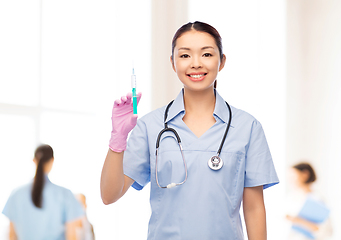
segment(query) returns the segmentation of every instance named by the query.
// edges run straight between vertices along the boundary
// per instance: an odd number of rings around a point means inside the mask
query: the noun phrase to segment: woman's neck
[[[213,87],[203,91],[194,91],[184,88],[184,106],[186,111],[186,115],[187,113],[194,114],[200,114],[209,112],[209,113],[213,114],[215,106],[216,99],[215,96],[214,88]]]
[[[312,192],[311,185],[309,184],[302,184],[300,187],[301,191],[302,189],[304,193],[308,193]]]

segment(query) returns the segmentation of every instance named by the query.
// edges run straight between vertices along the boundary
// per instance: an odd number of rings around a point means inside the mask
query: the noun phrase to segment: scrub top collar
[[[51,180],[50,182],[49,178],[47,174],[44,174],[44,179],[46,183],[51,183]]]
[[[217,117],[222,121],[227,124],[229,120],[229,112],[226,104],[224,99],[220,96],[216,90],[217,89],[214,89],[216,98],[215,108],[213,114],[215,118]],[[183,90],[177,96],[169,110],[166,122],[167,123],[177,116],[179,114],[183,112],[185,112],[183,94],[185,89],[181,89]],[[231,127],[233,127],[233,125],[231,122]]]
[[[174,101],[168,112],[168,117],[167,115],[166,123],[167,123],[174,118],[179,114],[182,112],[185,112],[183,97],[184,88],[182,90],[178,95]]]

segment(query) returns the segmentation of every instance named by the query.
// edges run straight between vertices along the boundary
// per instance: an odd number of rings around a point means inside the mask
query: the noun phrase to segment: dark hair
[[[178,29],[173,38],[172,43],[172,60],[173,58],[173,54],[177,39],[183,35],[185,33],[189,31],[194,30],[201,32],[204,32],[210,34],[215,40],[215,42],[219,50],[220,57],[221,61],[223,58],[223,54],[222,41],[221,37],[219,33],[215,28],[208,24],[203,22],[195,21],[194,23],[192,22],[185,24]],[[216,80],[213,87],[216,88],[217,82]]]
[[[222,40],[220,35],[218,31],[213,27],[209,24],[197,21],[193,22],[195,23],[190,22],[180,27],[175,34],[172,41],[172,57],[173,59],[173,54],[177,39],[183,35],[185,33],[189,31],[194,30],[201,32],[204,32],[210,34],[215,40],[217,46],[219,50],[220,58],[222,61],[223,57]]]
[[[45,179],[44,178],[44,167],[45,163],[49,162],[53,157],[53,150],[51,146],[44,144],[45,145],[41,145],[36,149],[34,157],[37,161],[37,165],[36,172],[32,189],[32,193],[31,194],[34,205],[38,208],[42,208],[42,194],[44,186]]]
[[[305,171],[307,171],[309,174],[309,176],[305,183],[307,184],[316,181],[316,175],[314,170],[312,166],[308,163],[300,163],[295,165],[292,167],[302,172]]]

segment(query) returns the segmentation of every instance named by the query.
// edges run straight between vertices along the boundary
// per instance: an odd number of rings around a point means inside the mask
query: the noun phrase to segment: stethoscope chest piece
[[[222,159],[218,156],[214,156],[212,157],[208,160],[208,164],[209,168],[211,168],[213,170],[218,170],[222,168],[223,167],[223,163]]]

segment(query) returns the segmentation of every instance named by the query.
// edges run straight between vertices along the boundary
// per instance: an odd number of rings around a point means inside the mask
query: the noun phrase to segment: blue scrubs
[[[65,188],[52,184],[46,175],[43,193],[43,204],[42,208],[35,207],[31,199],[31,193],[32,183],[23,186],[13,191],[10,196],[3,210],[3,214],[7,216],[14,225],[18,239],[23,240],[65,240],[65,223],[74,220],[83,216],[84,212],[82,206],[76,199],[71,191]]]
[[[155,162],[156,140],[159,133],[164,127],[164,117],[165,107],[156,110],[141,118],[132,132],[124,156],[124,174],[135,180],[132,186],[138,190],[142,189],[147,183],[151,182],[150,200],[152,212],[149,224],[148,240],[166,239],[218,239],[239,240],[244,239],[239,211],[245,187],[261,186],[265,189],[279,182],[268,146],[261,124],[251,115],[241,110],[232,107],[232,123],[220,156],[224,162],[224,166],[218,171],[211,170],[208,166],[208,160],[217,153],[229,119],[229,111],[223,98],[216,91],[216,99],[214,115],[216,122],[212,127],[199,138],[189,129],[182,119],[185,114],[183,98],[183,92],[181,92],[170,107],[167,120],[168,126],[175,129],[181,138],[185,158],[188,170],[188,179],[183,185],[168,189],[162,189],[157,186],[155,175]],[[185,177],[185,171],[180,150],[173,133],[165,133],[161,139],[158,160],[158,178],[161,186],[165,186],[170,183],[181,183]]]

